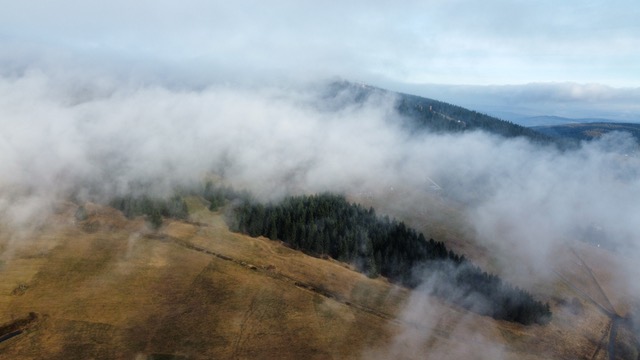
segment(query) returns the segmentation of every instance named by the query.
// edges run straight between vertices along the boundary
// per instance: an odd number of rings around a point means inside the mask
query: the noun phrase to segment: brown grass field
[[[261,238],[253,238],[229,232],[221,214],[208,212],[199,199],[191,197],[188,201],[192,222],[166,220],[159,231],[150,231],[142,219],[128,220],[115,210],[87,203],[88,219],[76,222],[73,214],[78,206],[70,203],[62,205],[46,224],[27,233],[16,234],[6,227],[0,228],[0,322],[5,332],[19,330],[19,334],[0,342],[0,359],[444,359],[592,359],[609,319],[560,280],[544,292],[555,315],[551,324],[527,326],[498,321],[463,310],[417,291],[411,292],[381,279],[370,279],[356,272],[348,265],[329,259],[317,259],[291,249],[279,242]],[[613,259],[594,253],[601,250],[585,246],[576,250],[600,269]],[[566,269],[566,275],[595,297],[597,293],[587,277],[575,269]],[[594,358],[607,359],[606,347]]]

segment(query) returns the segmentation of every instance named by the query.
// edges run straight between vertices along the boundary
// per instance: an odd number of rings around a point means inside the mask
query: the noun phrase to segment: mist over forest
[[[346,194],[402,186],[418,192],[427,191],[429,178],[436,182],[451,199],[463,203],[477,240],[504,249],[518,258],[517,270],[543,276],[556,243],[579,239],[589,228],[599,228],[598,237],[629,254],[637,250],[638,181],[639,165],[636,142],[625,133],[614,133],[570,151],[560,150],[553,146],[532,144],[523,138],[507,139],[481,131],[411,135],[401,125],[400,115],[394,109],[395,98],[387,93],[373,96],[361,103],[353,101],[348,89],[330,98],[322,97],[326,82],[282,88],[272,86],[253,89],[215,85],[199,90],[174,90],[162,85],[135,86],[112,79],[101,81],[53,76],[37,68],[18,75],[4,76],[0,82],[2,134],[2,218],[19,226],[39,222],[55,200],[72,195],[82,199],[102,199],[129,193],[138,183],[154,194],[167,195],[180,186],[200,181],[209,174],[217,174],[236,187],[248,190],[263,200],[274,200],[288,195],[331,191]],[[411,203],[411,197],[395,201]]]
[[[638,7],[633,1],[511,4],[500,0],[483,3],[436,1],[398,6],[381,3],[304,4],[288,1],[217,4],[194,0],[180,6],[167,2],[127,4],[119,0],[99,5],[62,0],[53,4],[13,4],[0,14],[0,273],[26,258],[49,259],[63,241],[56,231],[72,225],[80,229],[92,215],[122,220],[96,234],[128,230],[127,250],[149,239],[232,263],[273,280],[281,269],[257,267],[186,240],[170,226],[198,227],[197,235],[214,229],[231,238],[270,242],[265,248],[280,246],[353,271],[380,286],[398,287],[385,301],[406,290],[405,301],[381,318],[399,325],[386,345],[359,351],[360,358],[419,358],[444,319],[437,311],[444,302],[458,315],[447,338],[464,339],[455,349],[431,343],[434,358],[465,357],[468,351],[484,358],[508,358],[514,353],[505,329],[533,329],[547,335],[577,320],[594,334],[579,340],[598,347],[591,358],[596,358],[608,333],[615,339],[614,323],[631,324],[639,306],[640,208],[640,148],[635,126],[616,123],[640,123]],[[326,284],[290,280],[293,286],[359,311],[365,308],[326,285],[336,279],[325,276]],[[605,296],[590,302],[611,322],[605,329],[578,299],[591,280]],[[0,345],[19,333],[13,327],[44,318],[34,313],[19,319],[7,311],[0,322]],[[575,249],[582,246],[602,252],[607,272],[593,273]],[[573,127],[544,129],[517,125],[599,120],[580,131]],[[9,283],[7,301],[16,303],[34,282]],[[51,246],[27,257],[29,247],[38,248],[43,232],[51,235]],[[211,218],[204,222],[191,211],[202,207]],[[625,299],[625,307],[609,300],[609,293]],[[585,271],[581,277],[565,269],[577,265]],[[58,219],[72,207],[74,215],[65,222]],[[631,347],[640,351],[636,327]],[[575,290],[564,275],[580,279]],[[122,269],[104,271],[106,279]]]

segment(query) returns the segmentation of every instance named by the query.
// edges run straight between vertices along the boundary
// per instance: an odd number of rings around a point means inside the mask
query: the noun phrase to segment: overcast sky
[[[155,0],[123,1],[38,0],[16,1],[0,0],[0,60],[15,65],[46,53],[49,58],[81,58],[90,63],[125,64],[123,68],[166,74],[169,69],[200,79],[228,80],[289,77],[296,78],[339,77],[429,95],[433,92],[419,90],[414,84],[481,85],[514,85],[532,83],[574,83],[580,86],[596,83],[606,87],[639,88],[640,83],[640,3],[636,0],[541,0],[537,1],[503,0],[476,1],[466,0],[376,1],[219,1],[191,0],[179,1]]]

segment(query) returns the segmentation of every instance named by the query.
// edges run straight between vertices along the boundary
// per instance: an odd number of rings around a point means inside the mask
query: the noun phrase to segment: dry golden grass
[[[0,359],[105,359],[124,358],[150,359],[154,357],[200,359],[329,359],[391,358],[422,359],[430,353],[432,358],[517,359],[590,358],[608,320],[590,304],[582,301],[582,310],[576,314],[562,301],[552,301],[554,320],[547,326],[524,326],[498,321],[471,313],[424,294],[413,293],[380,279],[370,279],[338,261],[313,258],[288,248],[279,242],[261,238],[252,238],[229,232],[220,213],[210,213],[202,201],[192,197],[188,201],[193,222],[168,221],[157,233],[149,230],[142,219],[128,220],[112,209],[86,204],[89,219],[77,223],[72,216],[76,208],[70,203],[51,219],[52,226],[35,230],[18,245],[7,235],[0,235],[5,255],[0,272],[0,323],[5,324],[35,311],[39,316],[22,334],[0,343]],[[558,281],[555,291],[558,299],[571,299],[572,291]]]

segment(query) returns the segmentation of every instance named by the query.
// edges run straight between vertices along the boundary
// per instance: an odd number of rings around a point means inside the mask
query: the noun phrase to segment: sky
[[[84,1],[72,0],[3,2],[0,23],[0,40],[13,46],[34,46],[80,53],[100,54],[138,61],[152,61],[160,64],[208,68],[210,72],[263,72],[302,76],[306,74],[347,77],[370,82],[394,82],[415,84],[496,85],[553,82],[595,83],[617,87],[640,87],[640,3],[634,0],[558,1],[495,0],[479,2],[466,0],[392,1],[329,1],[323,2],[279,1],[206,1],[202,0],[174,1]]]
[[[640,4],[637,0],[551,1],[492,0],[479,2],[467,0],[391,1],[338,1],[306,2],[287,0],[268,1],[137,1],[1,1],[0,26],[0,58],[3,70],[20,68],[26,63],[53,66],[65,61],[76,68],[91,68],[95,71],[117,71],[123,76],[157,80],[191,86],[205,86],[213,82],[255,83],[314,80],[321,78],[340,78],[448,101],[512,120],[522,116],[549,115],[573,117],[603,117],[626,121],[640,121],[640,21]],[[569,88],[570,99],[540,101],[539,84],[551,87],[550,97]]]

